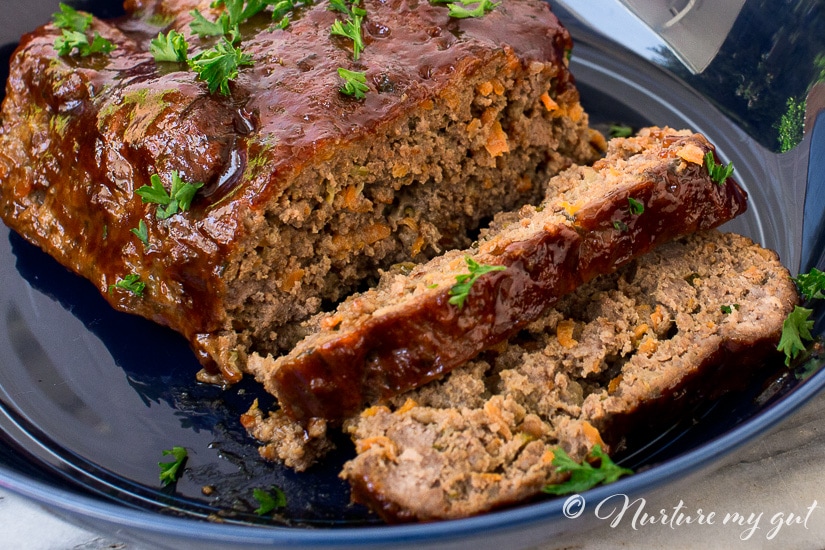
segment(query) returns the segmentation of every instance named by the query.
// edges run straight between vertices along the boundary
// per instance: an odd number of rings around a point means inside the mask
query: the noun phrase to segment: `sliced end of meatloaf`
[[[552,464],[554,450],[561,448],[580,461],[596,442],[614,453],[627,434],[643,434],[647,439],[680,414],[700,395],[702,399],[750,381],[758,363],[771,359],[785,318],[797,301],[795,286],[775,254],[738,235],[703,232],[669,243],[635,261],[615,274],[602,276],[564,298],[512,340],[436,382],[394,398],[387,406],[372,406],[346,423],[359,454],[345,465],[341,475],[351,483],[353,500],[367,504],[387,521],[431,520],[463,517],[528,499],[540,492],[543,487],[565,479]]]
[[[604,139],[589,128],[566,62],[572,41],[543,1],[515,0],[500,4],[483,18],[454,20],[445,6],[405,0],[363,0],[365,49],[354,63],[349,42],[329,34],[339,16],[324,3],[301,5],[285,29],[273,28],[269,6],[242,25],[238,44],[253,60],[229,85],[229,94],[211,93],[185,63],[155,62],[148,45],[161,32],[175,30],[186,36],[190,57],[209,49],[217,39],[196,37],[190,28],[195,8],[213,21],[224,8],[209,1],[140,0],[127,2],[128,17],[110,21],[94,20],[90,29],[117,45],[111,55],[58,55],[53,44],[62,32],[51,23],[24,37],[13,58],[0,127],[0,216],[10,226],[75,271],[92,280],[112,305],[170,326],[186,335],[207,370],[203,380],[237,381],[249,352],[277,353],[298,339],[297,323],[318,311],[324,301],[335,302],[383,268],[401,261],[423,261],[442,250],[470,244],[467,234],[497,211],[539,200],[548,177],[573,163],[593,162]],[[162,220],[135,192],[157,174],[168,191],[175,173],[185,182],[203,182],[189,209]],[[362,100],[340,94],[339,66],[364,72],[369,90]],[[113,285],[127,276],[138,276],[146,286],[141,296]],[[146,245],[132,232],[144,223]]]
[[[665,128],[647,128],[634,138],[611,140],[607,155],[592,166],[575,166],[550,180],[546,202],[537,207],[525,206],[518,216],[505,216],[470,249],[449,252],[406,272],[392,271],[384,275],[376,288],[350,297],[333,312],[316,319],[313,331],[286,356],[252,360],[249,367],[290,417],[305,422],[313,418],[340,419],[359,412],[366,403],[375,403],[435,379],[525,327],[561,296],[601,273],[608,273],[664,241],[698,230],[714,227],[746,210],[746,195],[731,178],[721,183],[712,180],[703,158],[714,149],[702,135]],[[456,297],[458,283],[470,276],[470,263],[501,268],[474,279],[465,298]]]

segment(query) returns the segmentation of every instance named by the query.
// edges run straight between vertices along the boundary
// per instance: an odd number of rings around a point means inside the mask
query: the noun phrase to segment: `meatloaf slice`
[[[367,504],[387,521],[428,520],[463,517],[524,500],[539,493],[544,486],[564,480],[552,464],[554,450],[561,448],[580,461],[597,442],[614,453],[627,434],[643,434],[648,441],[664,423],[683,412],[697,396],[708,399],[731,387],[730,380],[747,385],[759,363],[773,357],[784,319],[797,301],[795,286],[775,254],[740,236],[712,231],[689,236],[662,246],[614,274],[600,277],[569,295],[517,337],[443,379],[393,399],[388,406],[371,406],[348,424],[358,455],[346,464],[341,475],[351,483],[353,500]]]
[[[452,19],[446,6],[411,0],[364,0],[357,5],[366,11],[361,28],[366,47],[355,62],[349,40],[329,34],[332,24],[345,17],[324,3],[296,2],[286,29],[275,28],[269,6],[240,26],[238,45],[252,60],[228,86],[229,94],[213,93],[185,63],[156,62],[148,49],[159,32],[179,31],[187,38],[190,57],[210,49],[218,38],[192,35],[193,9],[214,22],[226,7],[210,0],[126,0],[127,17],[111,21],[93,20],[90,28],[117,46],[110,54],[59,56],[53,44],[62,32],[51,23],[23,37],[12,60],[0,128],[0,215],[7,225],[95,284],[113,306],[165,324],[186,335],[213,380],[237,381],[249,352],[277,353],[297,339],[296,324],[319,310],[322,301],[336,302],[383,267],[402,261],[422,261],[445,249],[470,245],[467,234],[496,212],[541,199],[546,179],[572,163],[594,162],[604,139],[589,127],[567,65],[571,38],[541,0],[507,0],[480,18]],[[156,205],[143,202],[135,191],[158,177],[168,193],[176,175],[185,183],[203,183],[188,210],[159,220]],[[338,67],[364,72],[368,89],[363,100],[342,94]],[[114,284],[134,276],[146,285],[141,297]],[[132,232],[145,224],[145,244]]]
[[[647,128],[632,138],[611,140],[607,156],[590,167],[574,166],[550,181],[547,200],[539,207],[526,206],[515,221],[508,215],[476,245],[467,250],[449,252],[404,274],[394,271],[385,275],[375,289],[348,298],[336,311],[319,317],[314,331],[283,357],[250,360],[249,367],[290,417],[305,422],[313,418],[340,419],[357,413],[366,403],[375,403],[436,379],[507,338],[538,317],[556,299],[599,274],[609,272],[665,241],[698,230],[714,227],[746,210],[746,195],[733,180],[713,181],[703,158],[714,149],[702,135],[665,128]],[[467,277],[471,262],[502,267],[477,278],[462,303],[456,301],[458,277]]]

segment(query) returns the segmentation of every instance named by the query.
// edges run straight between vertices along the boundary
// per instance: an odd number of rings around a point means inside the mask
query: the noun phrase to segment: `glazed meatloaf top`
[[[93,20],[90,28],[117,46],[109,55],[58,56],[54,44],[61,31],[51,24],[23,37],[12,64],[0,129],[0,212],[4,221],[76,271],[91,279],[115,307],[143,315],[186,334],[207,367],[211,366],[221,345],[212,338],[222,330],[235,330],[229,311],[258,299],[252,286],[240,291],[229,284],[243,270],[256,267],[244,264],[244,255],[263,245],[263,229],[274,220],[310,234],[329,230],[309,211],[334,208],[333,201],[316,200],[331,192],[322,175],[311,189],[296,190],[292,180],[309,164],[323,164],[338,151],[352,149],[359,141],[378,139],[382,130],[406,113],[432,108],[434,98],[458,104],[457,88],[492,59],[532,74],[547,73],[552,83],[544,99],[546,108],[579,104],[565,56],[572,46],[569,36],[543,2],[536,0],[507,1],[480,18],[453,19],[445,6],[409,0],[365,0],[364,50],[354,62],[349,40],[329,35],[331,26],[339,16],[325,2],[297,7],[287,29],[275,28],[267,11],[241,25],[241,49],[252,58],[252,66],[242,68],[225,95],[213,92],[183,65],[155,62],[148,46],[159,31],[178,30],[188,38],[193,55],[216,41],[193,36],[190,26],[195,9],[214,20],[223,8],[210,8],[210,0],[127,0],[127,17],[112,21]],[[175,172],[186,182],[203,182],[188,211],[160,221],[135,193],[157,174],[168,188]],[[363,71],[370,91],[361,101],[341,94],[337,67]],[[143,298],[111,286],[131,273],[147,284]],[[143,247],[131,231],[144,222],[150,246]],[[295,268],[293,275],[279,273],[287,290],[295,285],[303,270]],[[386,228],[374,227],[377,240]],[[591,148],[579,160],[593,157]]]

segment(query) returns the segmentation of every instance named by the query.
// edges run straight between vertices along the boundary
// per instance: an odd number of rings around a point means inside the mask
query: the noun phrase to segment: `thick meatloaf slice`
[[[713,182],[703,158],[714,149],[702,135],[666,128],[646,128],[633,138],[611,140],[607,155],[591,167],[575,166],[550,180],[547,200],[538,207],[525,206],[517,220],[508,215],[477,244],[466,251],[453,250],[411,270],[408,274],[389,272],[374,289],[348,298],[336,311],[318,318],[315,329],[287,355],[276,358],[253,358],[248,365],[290,418],[306,422],[313,418],[340,419],[355,414],[366,404],[375,403],[435,379],[509,337],[536,318],[558,298],[599,274],[610,272],[662,242],[694,231],[714,227],[746,210],[746,195],[734,181]],[[455,303],[457,277],[468,275],[469,262],[507,267],[476,279],[463,303]]]
[[[552,464],[555,449],[562,448],[580,462],[596,442],[614,453],[626,435],[643,434],[647,441],[699,398],[712,399],[728,389],[750,383],[759,363],[774,357],[784,318],[797,302],[795,286],[775,254],[740,236],[712,231],[697,234],[666,244],[614,274],[600,277],[568,296],[516,338],[439,381],[395,398],[389,406],[372,406],[348,424],[358,455],[346,464],[341,475],[351,483],[353,499],[368,505],[387,521],[428,520],[463,517],[524,500],[538,494],[545,485],[565,480]]]
[[[446,6],[410,0],[363,0],[365,49],[355,62],[349,40],[330,35],[333,22],[344,17],[324,3],[299,3],[286,29],[274,28],[269,7],[241,26],[240,48],[253,59],[229,85],[229,94],[211,93],[185,63],[155,62],[148,46],[161,30],[184,33],[191,57],[213,46],[217,39],[193,36],[190,26],[195,8],[214,21],[225,8],[208,0],[126,0],[127,17],[111,21],[94,20],[90,28],[117,45],[111,54],[57,56],[53,42],[62,32],[51,23],[23,37],[12,60],[0,128],[0,216],[12,228],[93,282],[112,305],[167,325],[185,334],[210,374],[237,381],[249,352],[277,353],[297,339],[295,324],[318,311],[323,301],[337,302],[381,267],[408,260],[422,261],[442,250],[469,245],[467,234],[496,212],[540,199],[549,176],[572,164],[595,161],[604,138],[590,129],[566,62],[572,41],[544,2],[537,0],[507,0],[479,19],[452,19]],[[184,183],[203,182],[189,210],[160,221],[155,204],[145,204],[136,192],[157,174],[168,192],[176,172]],[[339,67],[365,72],[368,90],[361,100],[340,93]],[[141,297],[112,284],[137,275],[146,286]],[[146,246],[132,231],[146,224]]]

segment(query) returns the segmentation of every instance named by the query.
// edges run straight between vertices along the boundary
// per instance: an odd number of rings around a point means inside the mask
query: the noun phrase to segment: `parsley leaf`
[[[783,323],[781,338],[776,350],[784,352],[786,356],[785,365],[789,366],[792,360],[801,352],[805,351],[806,348],[803,340],[812,342],[813,338],[810,332],[814,325],[814,321],[810,319],[814,310],[805,308],[799,306],[795,306],[794,310],[787,316]]]
[[[154,203],[159,205],[156,213],[157,219],[166,219],[175,214],[178,210],[187,211],[190,207],[195,193],[202,187],[204,183],[185,183],[181,180],[177,171],[173,170],[171,192],[166,191],[159,176],[155,174],[150,177],[151,186],[142,186],[134,191],[139,195],[144,203]]]
[[[632,215],[641,215],[644,211],[644,204],[641,202],[632,198],[633,197],[628,197],[629,209]]]
[[[613,223],[613,228],[620,232],[624,232],[628,231],[629,227],[626,223],[620,220],[614,220]]]
[[[632,136],[634,132],[631,126],[616,124],[611,124],[609,128],[609,135],[613,138],[626,138]]]
[[[170,450],[162,450],[163,456],[173,455],[174,461],[164,462],[158,462],[160,469],[160,480],[164,486],[171,484],[177,481],[182,473],[181,469],[187,458],[188,454],[185,448],[179,446],[175,446]]]
[[[253,489],[253,497],[259,504],[259,508],[253,511],[260,516],[268,513],[277,508],[283,508],[287,505],[286,496],[282,490],[275,486],[271,486],[269,490],[266,490],[257,488]]]
[[[252,57],[242,51],[239,47],[235,47],[225,37],[212,48],[204,51],[190,59],[189,64],[191,69],[197,73],[199,78],[207,83],[209,91],[213,93],[218,89],[222,95],[229,95],[229,81],[238,77],[239,67],[252,65]]]
[[[612,483],[622,476],[633,474],[632,470],[618,466],[602,451],[601,446],[597,444],[590,451],[588,458],[599,461],[599,467],[593,467],[586,458],[581,464],[576,463],[562,448],[554,449],[554,458],[552,463],[559,472],[571,472],[570,478],[563,483],[544,486],[543,492],[555,495],[561,495],[569,493],[580,493],[600,484]]]
[[[349,5],[343,0],[330,0],[330,10],[334,11],[338,11],[347,15],[346,21],[336,20],[330,28],[330,33],[335,36],[340,36],[351,39],[353,43],[353,59],[358,60],[361,52],[364,50],[365,45],[361,31],[361,25],[366,14],[366,10],[357,6],[358,0],[352,0]]]
[[[117,47],[110,40],[103,38],[96,30],[90,43],[86,33],[93,19],[91,14],[80,12],[61,2],[59,12],[54,12],[52,20],[56,27],[62,29],[61,35],[54,40],[54,48],[60,56],[70,55],[76,49],[81,58],[97,53],[109,53]]]
[[[338,74],[346,83],[338,90],[343,94],[360,99],[365,98],[365,92],[369,91],[369,87],[366,84],[366,77],[364,72],[352,71],[342,68],[338,68]]]
[[[55,26],[59,28],[79,32],[85,32],[91,24],[93,18],[91,14],[79,12],[70,6],[60,2],[59,7],[60,11],[53,14],[52,19]]]
[[[198,10],[194,10],[189,13],[193,17],[193,21],[189,23],[191,31],[201,37],[223,36],[230,33],[229,15],[223,12],[214,22],[207,19]]]
[[[724,166],[720,164],[716,163],[712,152],[708,151],[704,158],[705,165],[707,168],[710,176],[713,181],[720,185],[724,184],[728,177],[730,177],[734,171],[734,167],[732,162]]]
[[[141,275],[132,273],[119,280],[115,283],[109,286],[109,292],[112,292],[116,288],[122,289],[131,292],[138,297],[142,297],[144,291],[146,286],[144,282],[139,281]]]
[[[506,266],[500,265],[486,265],[480,264],[474,260],[469,256],[465,256],[465,261],[469,270],[469,274],[461,274],[456,276],[457,283],[451,287],[449,293],[451,297],[449,303],[456,306],[461,310],[468,295],[472,286],[480,276],[493,271],[502,271],[506,269]]]
[[[61,36],[57,37],[54,42],[54,47],[60,56],[70,55],[76,48],[78,53],[82,58],[97,53],[109,53],[117,47],[112,42],[104,38],[95,30],[92,42],[90,43],[86,34],[78,31],[63,29]]]
[[[166,35],[159,33],[157,37],[151,41],[149,50],[156,61],[181,62],[186,62],[188,58],[188,44],[184,35],[174,30],[170,30]]]
[[[137,228],[133,228],[129,231],[134,234],[143,242],[144,246],[149,247],[148,230],[144,220],[140,219],[139,223]]]
[[[825,272],[821,271],[816,268],[812,268],[808,273],[799,274],[794,280],[802,295],[807,299],[825,299]]]
[[[739,310],[741,305],[737,304],[733,304],[731,305],[724,305],[720,306],[720,309],[722,313],[726,314],[730,314],[735,310]]]
[[[457,18],[474,18],[481,17],[485,14],[491,11],[501,3],[499,2],[495,3],[490,0],[459,0],[455,1],[449,0],[429,0],[435,4],[446,4],[448,8],[450,17]],[[471,10],[466,7],[476,4],[476,7]]]

